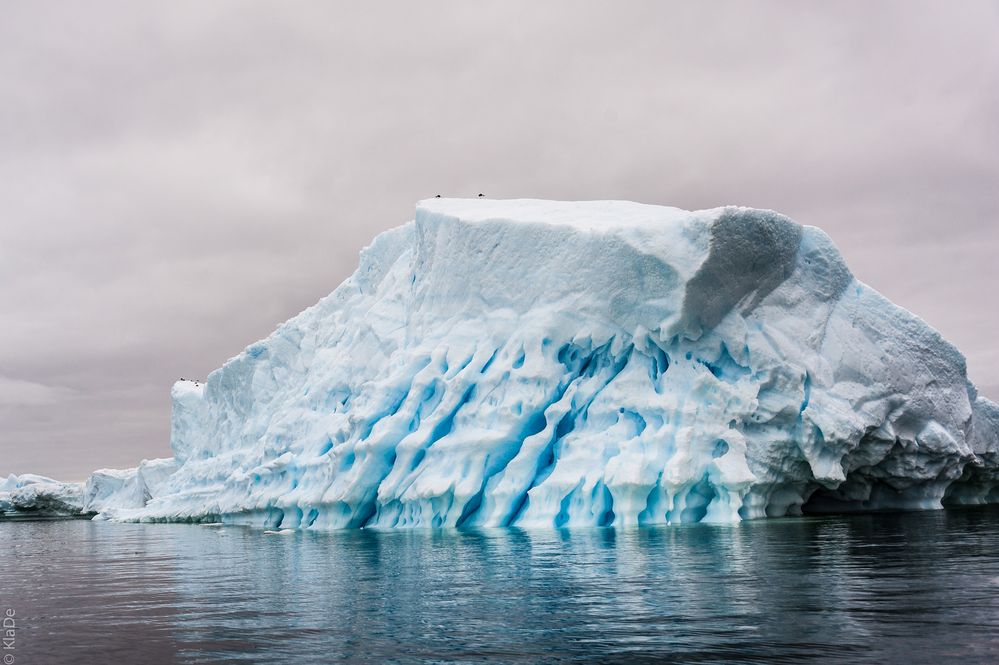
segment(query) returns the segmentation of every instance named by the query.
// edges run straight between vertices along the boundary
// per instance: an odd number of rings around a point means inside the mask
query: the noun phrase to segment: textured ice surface
[[[415,221],[381,235],[362,254],[358,271],[327,297],[213,372],[205,383],[181,382],[173,387],[172,441],[176,471],[165,463],[155,491],[128,490],[109,472],[87,483],[88,502],[114,519],[219,520],[274,529],[482,525],[561,526],[727,521],[817,510],[924,508],[999,500],[999,407],[977,395],[966,377],[964,356],[923,322],[854,278],[826,234],[769,211],[730,207],[696,212],[624,202],[566,202],[433,199],[419,204]]]
[[[56,516],[63,515],[68,516],[83,514],[83,483],[65,483],[46,477],[33,474],[25,474],[18,476],[12,474],[0,482],[0,515],[12,514]]]
[[[143,508],[149,500],[168,491],[168,479],[178,469],[174,459],[142,460],[138,467],[124,470],[102,469],[94,472],[88,479],[83,490],[83,506],[89,512],[97,512],[103,517],[113,516],[118,509]]]
[[[54,515],[58,516],[95,515],[102,519],[113,517],[119,510],[142,508],[153,498],[168,491],[168,481],[178,467],[173,459],[142,460],[138,467],[124,470],[104,469],[95,471],[85,483],[65,483],[49,478],[32,474],[11,475],[0,482],[0,513],[19,515]]]

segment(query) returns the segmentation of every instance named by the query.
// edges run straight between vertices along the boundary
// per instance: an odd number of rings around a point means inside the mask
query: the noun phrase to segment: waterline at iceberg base
[[[270,528],[305,528],[630,525],[749,519],[814,511],[909,509],[999,502],[999,406],[975,393],[960,352],[918,318],[855,279],[827,235],[770,211],[731,207],[696,212],[625,202],[572,202],[433,199],[419,203],[414,221],[379,236],[362,252],[358,271],[327,297],[213,372],[204,383],[180,382],[173,387],[172,460],[145,462],[134,470],[97,472],[80,491],[80,511],[125,521],[220,521]],[[0,501],[21,490],[12,476]]]

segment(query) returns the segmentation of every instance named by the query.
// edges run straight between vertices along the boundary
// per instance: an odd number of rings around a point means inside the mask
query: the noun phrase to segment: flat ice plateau
[[[854,278],[827,235],[770,211],[730,207],[695,212],[627,202],[433,199],[419,203],[414,221],[378,236],[361,254],[359,269],[334,292],[213,372],[205,383],[179,382],[173,388],[172,459],[147,462],[132,470],[95,472],[83,489],[82,511],[117,520],[222,521],[272,529],[445,526],[595,526],[737,520],[835,510],[924,509],[999,501],[999,406],[979,396],[967,378],[964,356],[923,321]]]

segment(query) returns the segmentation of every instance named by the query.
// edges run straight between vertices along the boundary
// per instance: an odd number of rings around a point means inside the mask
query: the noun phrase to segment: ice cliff
[[[419,204],[414,221],[381,235],[361,255],[359,270],[331,294],[213,372],[204,384],[183,381],[173,386],[172,446],[176,458],[139,487],[105,477],[102,492],[87,490],[88,506],[115,520],[221,520],[274,528],[617,525],[735,520],[816,511],[926,508],[999,500],[999,407],[978,395],[967,379],[964,357],[924,322],[855,279],[827,235],[773,212],[731,207],[696,212],[625,202],[570,202],[432,199]]]

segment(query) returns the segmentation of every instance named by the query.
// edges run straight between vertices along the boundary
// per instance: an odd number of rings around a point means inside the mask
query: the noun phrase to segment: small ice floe
[[[265,530],[263,535],[287,535],[295,533],[295,529],[285,528],[287,529],[275,530]]]

